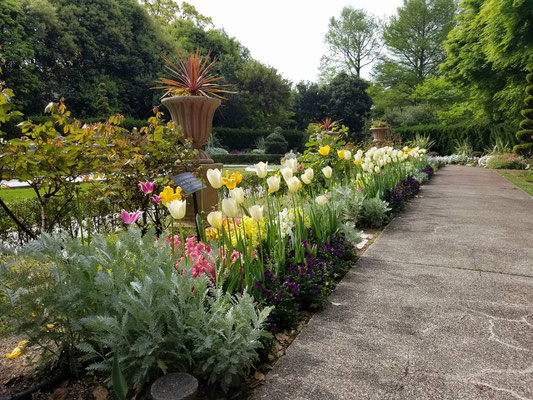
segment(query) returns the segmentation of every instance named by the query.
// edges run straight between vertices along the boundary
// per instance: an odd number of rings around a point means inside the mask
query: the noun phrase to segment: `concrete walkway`
[[[253,399],[297,400],[304,399],[533,399],[533,199],[495,172],[479,168],[448,166],[439,171],[433,180],[422,189],[420,198],[416,199],[385,230],[338,286],[325,310],[316,314],[267,377],[264,385],[255,392]]]

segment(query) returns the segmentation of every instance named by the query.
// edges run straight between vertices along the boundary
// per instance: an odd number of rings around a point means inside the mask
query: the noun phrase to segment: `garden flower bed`
[[[211,169],[207,174],[209,184],[219,192],[219,208],[206,215],[206,219],[198,218],[198,236],[191,236],[183,221],[187,206],[185,193],[167,178],[140,181],[135,193],[129,195],[131,208],[114,217],[122,221],[123,228],[113,232],[74,237],[65,233],[46,234],[22,247],[4,249],[0,268],[1,322],[7,332],[18,339],[3,363],[17,364],[26,355],[38,361],[47,378],[57,373],[76,378],[91,371],[120,399],[145,395],[151,382],[167,372],[184,371],[193,374],[201,383],[203,395],[207,397],[222,393],[236,393],[246,388],[251,374],[260,380],[262,372],[254,373],[256,367],[283,354],[283,348],[304,325],[311,313],[320,308],[353,261],[361,227],[380,228],[417,193],[421,183],[430,178],[438,164],[420,148],[366,147],[347,144],[342,140],[342,132],[332,133],[316,128],[303,155],[285,159],[282,166],[270,172],[266,163],[256,163],[253,184],[243,189],[246,183],[240,173]],[[21,387],[12,381],[8,394],[19,391]]]

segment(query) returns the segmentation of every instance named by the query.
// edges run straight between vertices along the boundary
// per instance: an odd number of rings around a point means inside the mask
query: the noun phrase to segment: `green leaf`
[[[127,393],[128,391],[126,381],[122,372],[120,368],[119,361],[119,355],[118,351],[115,351],[113,361],[112,372],[112,376],[111,376],[113,388],[115,394],[119,400],[126,400]]]

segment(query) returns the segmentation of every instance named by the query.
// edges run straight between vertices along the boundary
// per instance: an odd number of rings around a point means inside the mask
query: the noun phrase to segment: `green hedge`
[[[213,155],[212,158],[215,162],[219,163],[228,164],[254,164],[260,162],[260,161],[267,162],[274,164],[279,164],[281,159],[284,155],[274,154],[228,154],[226,155]]]
[[[258,130],[239,128],[235,128],[213,127],[213,131],[223,146],[230,150],[254,149],[259,138],[265,138],[272,133],[272,130]],[[1,129],[7,133],[6,139],[20,137],[21,133],[20,129],[16,125],[22,121],[28,119],[38,124],[53,120],[49,115],[38,115],[34,116],[30,116],[26,118],[18,117],[7,123],[2,125]],[[281,133],[287,141],[289,146],[289,150],[300,151],[304,151],[307,137],[305,132],[296,130],[283,130]],[[139,128],[144,126],[148,126],[148,121],[136,119],[126,117],[122,126],[131,131],[134,127]],[[93,123],[103,120],[100,118],[84,118],[81,122],[88,123]]]
[[[479,121],[475,122],[451,125],[447,126],[443,125],[426,125],[397,128],[395,131],[401,135],[403,141],[413,139],[417,134],[424,135],[429,135],[431,139],[435,141],[435,145],[430,149],[441,155],[448,155],[454,153],[455,141],[460,140],[469,139],[474,151],[481,151],[495,143],[496,139],[500,138],[504,143],[508,142],[511,147],[517,142],[515,137],[516,127],[512,124],[495,124],[488,121]]]
[[[256,148],[256,144],[259,138],[265,138],[271,134],[273,130],[254,130],[250,129],[214,127],[213,132],[219,140],[221,144],[231,150],[252,149]],[[307,138],[305,132],[294,130],[283,130],[281,133],[287,141],[290,149],[297,151],[304,151]]]

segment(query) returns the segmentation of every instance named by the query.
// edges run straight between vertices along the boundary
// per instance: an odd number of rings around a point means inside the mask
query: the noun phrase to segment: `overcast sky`
[[[326,52],[324,37],[327,31],[329,20],[332,16],[338,16],[343,7],[349,5],[355,8],[362,8],[379,17],[385,17],[395,13],[397,8],[402,4],[404,0],[233,0],[189,0],[201,14],[212,18],[216,28],[224,28],[229,35],[236,38],[251,51],[253,57],[275,68],[286,78],[295,83],[302,80],[317,81],[321,56]],[[371,68],[367,67],[363,70],[363,76],[368,77]]]

